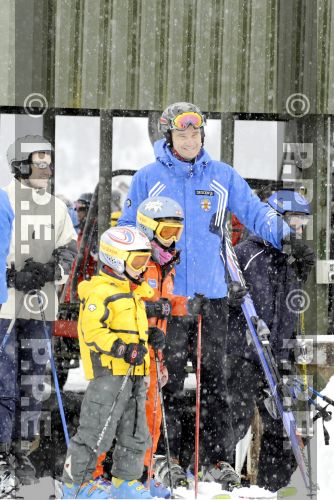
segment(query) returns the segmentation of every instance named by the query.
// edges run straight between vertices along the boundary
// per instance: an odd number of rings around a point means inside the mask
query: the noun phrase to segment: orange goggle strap
[[[108,245],[101,241],[100,246],[100,251],[111,257],[116,257],[128,264],[130,268],[136,271],[139,269],[133,268],[132,265],[133,259],[137,256],[148,256],[148,261],[152,253],[148,251],[127,251],[115,248]],[[146,263],[145,265],[141,266],[142,268],[146,267]]]

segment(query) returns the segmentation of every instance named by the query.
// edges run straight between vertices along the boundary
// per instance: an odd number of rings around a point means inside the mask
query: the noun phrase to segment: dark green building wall
[[[286,100],[292,93],[301,92],[307,95],[313,113],[332,113],[334,108],[333,67],[333,0],[1,0],[0,105],[23,105],[26,96],[35,92],[44,94],[51,106],[71,108],[105,108],[143,110],[158,110],[170,102],[178,100],[196,101],[204,110],[232,112],[284,113]]]

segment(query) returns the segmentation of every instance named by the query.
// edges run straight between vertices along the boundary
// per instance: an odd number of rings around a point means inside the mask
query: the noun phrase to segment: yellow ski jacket
[[[125,375],[130,365],[121,358],[115,358],[109,354],[114,342],[119,338],[127,344],[143,342],[148,350],[148,323],[145,310],[145,304],[141,297],[153,296],[154,292],[145,282],[131,292],[130,283],[127,279],[119,279],[100,272],[99,276],[94,276],[91,280],[80,282],[78,292],[81,303],[78,324],[78,331],[81,357],[83,362],[85,377],[89,380],[105,374],[109,371],[114,375]],[[132,367],[134,375],[148,375],[150,360],[147,352],[142,365]]]

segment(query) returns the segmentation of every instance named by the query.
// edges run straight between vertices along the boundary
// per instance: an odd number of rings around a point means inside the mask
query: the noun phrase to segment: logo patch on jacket
[[[92,312],[96,310],[96,306],[95,304],[91,304],[88,306],[88,310]]]
[[[127,199],[126,202],[127,207],[130,207],[132,203],[131,204],[131,199]]]
[[[214,196],[214,191],[208,190],[195,190],[195,195],[208,196]]]
[[[148,284],[153,288],[157,288],[157,281],[154,279],[148,279]]]
[[[205,211],[209,211],[211,208],[211,201],[207,199],[202,199],[200,205],[201,203],[201,208]]]

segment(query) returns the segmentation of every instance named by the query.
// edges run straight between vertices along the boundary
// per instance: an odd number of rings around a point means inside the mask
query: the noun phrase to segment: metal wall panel
[[[13,85],[15,74],[15,69],[14,65],[15,57],[14,58],[15,50],[15,39],[12,28],[14,24],[14,19],[15,11],[13,3],[11,0],[5,0],[1,3],[0,22],[0,31],[1,35],[0,40],[0,104],[13,103],[14,93]]]
[[[197,102],[204,110],[228,112],[285,112],[286,97],[295,92],[304,92],[309,98],[312,112],[333,112],[334,102],[334,73],[333,0],[73,0],[2,0],[0,21],[2,29],[0,91],[0,105],[23,105],[24,95],[42,90],[51,106],[71,108],[107,108],[141,110],[157,110],[176,100],[188,100]]]

